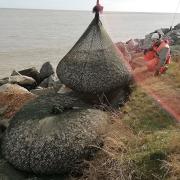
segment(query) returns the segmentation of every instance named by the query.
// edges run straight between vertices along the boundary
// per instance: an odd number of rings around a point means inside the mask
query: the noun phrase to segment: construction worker
[[[168,67],[168,63],[169,65],[171,61],[170,49],[168,40],[161,40],[161,35],[158,33],[153,33],[151,38],[152,42],[152,45],[150,49],[144,51],[144,58],[147,63],[147,67],[149,71],[151,71],[155,72],[154,75],[156,76],[160,74],[165,73]]]

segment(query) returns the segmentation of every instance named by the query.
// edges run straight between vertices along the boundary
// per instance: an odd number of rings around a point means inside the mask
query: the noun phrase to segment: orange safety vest
[[[154,71],[159,62],[160,59],[159,58],[158,53],[164,48],[168,48],[168,53],[167,55],[165,64],[168,65],[166,64],[170,64],[171,61],[170,48],[168,44],[169,43],[165,41],[161,41],[160,45],[154,44],[152,47],[152,49],[147,51],[144,56],[144,60],[147,62],[147,66],[150,71]],[[163,68],[162,66],[161,69]]]
[[[160,47],[155,47],[154,45],[153,50],[158,54],[163,48],[167,48],[168,49],[168,53],[166,59],[166,63],[164,64],[170,64],[171,62],[171,57],[169,44],[165,41],[162,41],[160,45],[158,46]]]
[[[157,54],[164,48],[168,48],[168,53],[166,59],[167,57],[166,62],[166,64],[170,64],[171,62],[171,57],[169,44],[165,41],[161,41],[161,43],[158,47],[155,43],[152,47],[152,50],[149,50],[149,51],[145,53],[144,58],[145,61],[149,61],[155,58],[157,58],[158,61],[159,59],[159,58]]]
[[[155,58],[156,56],[156,52],[154,50],[150,50],[146,52],[144,56],[144,60],[147,61],[149,61]]]

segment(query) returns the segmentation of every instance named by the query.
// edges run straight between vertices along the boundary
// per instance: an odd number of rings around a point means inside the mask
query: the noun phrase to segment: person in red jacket
[[[151,48],[145,51],[144,54],[144,60],[147,62],[147,66],[148,70],[155,72],[155,76],[160,74],[165,73],[168,68],[169,63],[170,65],[171,60],[170,49],[168,40],[161,40],[161,38],[160,34],[156,33],[154,33],[151,38],[152,42],[152,44]]]

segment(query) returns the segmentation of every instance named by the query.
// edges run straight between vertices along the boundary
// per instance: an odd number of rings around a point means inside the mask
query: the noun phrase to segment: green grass
[[[128,147],[129,151],[124,156],[126,161],[131,161],[135,164],[136,170],[136,176],[134,179],[145,179],[149,180],[158,179],[166,179],[171,176],[168,172],[168,168],[164,166],[164,162],[168,161],[168,157],[173,153],[169,151],[170,143],[175,135],[180,136],[179,128],[176,124],[173,118],[166,112],[149,96],[140,88],[136,88],[134,91],[130,100],[121,111],[125,114],[122,119],[124,123],[128,125],[133,131],[136,136],[136,141],[130,142]],[[180,150],[180,146],[178,146],[179,152]]]
[[[129,101],[123,109],[122,111],[126,114],[123,118],[123,121],[129,125],[136,133],[139,133],[139,131],[154,131],[170,128],[175,124],[173,119],[171,115],[170,115],[152,99],[152,97],[146,94],[142,89],[138,88],[134,90],[133,94]]]

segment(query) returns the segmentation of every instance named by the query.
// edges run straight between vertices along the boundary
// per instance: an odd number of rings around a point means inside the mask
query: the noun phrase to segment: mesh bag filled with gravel
[[[76,91],[84,93],[97,94],[109,92],[115,89],[123,87],[128,85],[131,81],[132,77],[128,66],[121,56],[119,52],[107,33],[102,24],[99,18],[99,10],[97,4],[93,10],[95,13],[95,17],[87,29],[80,38],[74,46],[65,56],[59,63],[57,69],[57,74],[60,80],[66,85]]]
[[[10,124],[2,140],[2,153],[6,160],[16,168],[23,171],[36,173],[37,174],[59,174],[70,173],[79,167],[82,169],[82,161],[90,156],[98,150],[98,146],[102,146],[103,140],[102,142],[101,136],[106,130],[109,118],[106,112],[94,109],[90,109],[76,97],[68,95],[55,95],[51,95],[41,96],[23,107],[10,122]]]

